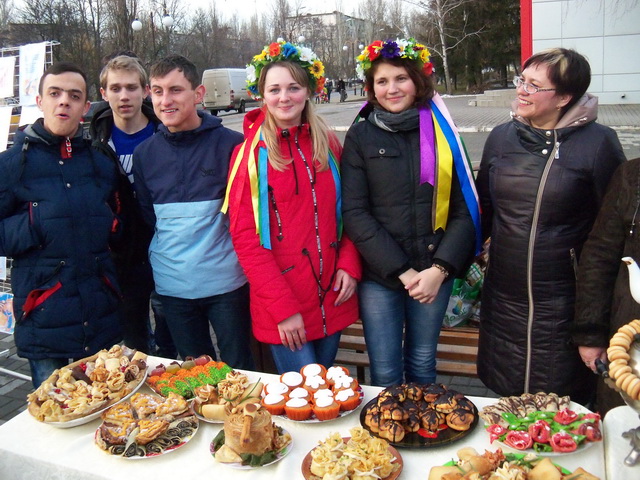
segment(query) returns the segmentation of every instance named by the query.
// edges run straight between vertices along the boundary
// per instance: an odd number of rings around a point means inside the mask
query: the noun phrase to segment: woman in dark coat
[[[573,331],[573,339],[585,364],[595,372],[595,359],[606,361],[606,352],[611,336],[623,325],[640,317],[640,305],[630,295],[628,270],[620,258],[628,256],[640,262],[640,229],[635,226],[640,224],[640,157],[625,163],[617,169],[611,180],[601,208],[592,230],[584,246],[578,272],[575,320]],[[598,382],[596,407],[602,415],[612,408],[623,404],[621,396],[602,382]]]
[[[513,105],[513,120],[494,129],[486,142],[477,182],[483,216],[483,234],[491,239],[488,268],[483,288],[478,363],[478,375],[488,387],[502,395],[517,395],[527,392],[543,391],[572,396],[574,401],[587,403],[592,396],[595,378],[578,354],[578,347],[571,342],[571,328],[574,318],[575,284],[576,269],[583,245],[595,219],[610,178],[618,165],[626,159],[614,130],[596,123],[597,99],[585,93],[590,83],[590,68],[586,59],[575,51],[557,48],[535,54],[524,63],[521,76],[514,79],[517,97]]]

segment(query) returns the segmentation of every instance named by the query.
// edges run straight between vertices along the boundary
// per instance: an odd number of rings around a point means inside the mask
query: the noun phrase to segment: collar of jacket
[[[32,124],[26,126],[22,131],[18,131],[17,135],[19,141],[24,140],[24,137],[28,137],[30,142],[34,142],[43,143],[47,145],[59,145],[66,140],[66,137],[62,137],[54,135],[47,131],[44,126],[44,120],[40,117]],[[71,137],[71,141],[74,148],[84,144],[83,131],[79,123],[78,129],[73,137]]]
[[[201,132],[218,128],[222,126],[222,120],[202,110],[198,110],[197,113],[202,120],[201,124],[196,129],[176,132],[171,132],[162,124],[159,125],[158,130],[160,132],[171,142],[182,142],[198,136]]]
[[[587,93],[561,117],[554,129],[556,130],[568,127],[580,127],[596,120],[598,111],[598,97]],[[518,121],[533,128],[529,120],[521,117],[515,113],[517,109],[518,100],[517,98],[512,102],[511,115],[513,119]]]
[[[114,123],[113,111],[107,102],[105,102],[105,106],[96,111],[90,125],[90,136],[93,141],[108,144]],[[142,102],[142,114],[146,117],[155,125],[156,132],[160,123],[153,109],[148,102]]]

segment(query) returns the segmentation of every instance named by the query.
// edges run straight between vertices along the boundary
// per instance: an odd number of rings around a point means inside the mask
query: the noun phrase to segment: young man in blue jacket
[[[117,220],[108,204],[115,188],[116,176],[114,165],[108,158],[91,148],[89,141],[84,139],[80,122],[88,110],[86,75],[77,66],[64,62],[52,64],[42,76],[36,101],[44,116],[17,133],[13,147],[0,155],[0,255],[13,257],[12,284],[16,322],[15,339],[18,355],[29,360],[33,384],[37,388],[56,369],[68,364],[69,360],[89,356],[120,341],[122,337],[117,312],[120,294],[108,243]]]
[[[151,95],[155,113],[162,123],[158,132],[135,149],[133,167],[135,188],[145,218],[155,229],[149,252],[157,292],[163,307],[172,336],[180,356],[216,355],[208,326],[213,326],[222,360],[235,368],[254,369],[250,346],[250,323],[248,285],[233,248],[228,228],[228,218],[220,212],[225,194],[230,157],[234,147],[243,140],[243,136],[222,126],[221,120],[197,109],[205,93],[194,64],[182,56],[171,55],[155,63],[150,70]]]
[[[94,147],[111,158],[118,171],[118,215],[123,223],[122,236],[111,245],[123,298],[120,310],[120,319],[125,345],[144,352],[170,358],[176,358],[176,352],[161,309],[152,301],[156,326],[154,343],[151,337],[149,311],[150,300],[154,287],[151,268],[148,257],[148,247],[154,231],[143,219],[134,193],[132,165],[134,148],[154,134],[160,122],[151,107],[143,102],[149,93],[148,78],[146,71],[137,58],[127,55],[120,55],[111,59],[105,66],[100,75],[101,94],[107,105],[95,113],[90,126],[90,132]],[[157,353],[152,343],[158,346]]]

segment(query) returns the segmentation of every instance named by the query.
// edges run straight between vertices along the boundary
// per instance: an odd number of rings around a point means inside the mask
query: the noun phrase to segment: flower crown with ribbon
[[[325,81],[324,74],[324,66],[317,56],[310,48],[294,44],[284,41],[278,41],[265,46],[260,54],[254,56],[250,63],[246,66],[247,82],[248,89],[252,97],[259,100],[261,97],[258,90],[258,81],[262,70],[267,64],[280,61],[286,61],[295,63],[301,66],[308,76],[310,88],[313,93],[319,93],[323,90]]]
[[[433,64],[429,61],[430,57],[430,53],[425,45],[419,43],[413,38],[401,39],[382,41],[378,40],[365,47],[357,58],[356,72],[359,78],[364,80],[366,71],[371,67],[373,61],[380,57],[385,58],[405,58],[419,62],[424,73],[428,76],[433,72]]]

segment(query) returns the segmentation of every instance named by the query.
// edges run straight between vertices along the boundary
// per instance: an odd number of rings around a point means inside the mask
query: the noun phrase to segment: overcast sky
[[[214,0],[218,10],[225,18],[229,18],[233,13],[237,13],[241,18],[246,19],[250,18],[258,9],[262,9],[262,13],[271,12],[273,3],[273,0]],[[326,13],[336,10],[336,0],[302,0],[300,5],[304,6],[304,13]],[[212,0],[181,0],[186,3],[193,5],[197,8],[208,8]],[[342,0],[342,8],[348,15],[357,5],[357,0]],[[290,0],[291,7],[295,9],[296,0]]]

